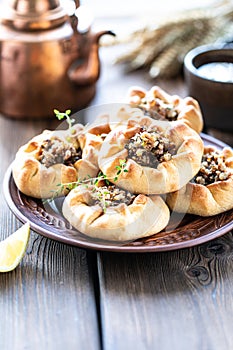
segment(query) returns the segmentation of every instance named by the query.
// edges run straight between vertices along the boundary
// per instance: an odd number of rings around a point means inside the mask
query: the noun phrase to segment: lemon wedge
[[[26,251],[30,235],[30,227],[29,223],[27,223],[22,226],[16,231],[4,240],[0,242],[0,272],[7,272],[11,271],[16,268],[22,259]]]

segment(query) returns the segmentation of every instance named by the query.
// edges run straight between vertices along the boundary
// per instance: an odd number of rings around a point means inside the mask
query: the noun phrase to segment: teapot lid
[[[10,0],[11,4],[3,6],[1,12],[1,23],[10,26],[15,29],[22,30],[39,30],[50,29],[61,25],[66,22],[68,15],[65,9],[61,5],[59,0],[39,0],[41,1],[33,0]],[[10,2],[8,0],[6,3]]]

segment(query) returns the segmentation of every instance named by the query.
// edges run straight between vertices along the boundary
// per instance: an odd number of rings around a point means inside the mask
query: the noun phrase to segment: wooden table
[[[28,248],[25,256],[19,266],[12,272],[0,275],[0,350],[78,350],[123,350],[127,349],[142,350],[160,349],[165,350],[227,350],[233,348],[233,241],[232,232],[210,242],[191,248],[168,252],[135,254],[103,252],[82,249],[57,242],[44,237],[32,231]],[[97,94],[91,105],[120,101],[130,86],[135,84],[150,88],[153,82],[149,81],[144,73],[125,74],[121,68],[112,66],[110,48],[100,50],[103,64],[102,74],[97,86]],[[5,172],[12,160],[18,147],[46,128],[54,128],[57,122],[45,121],[19,121],[0,117],[1,151],[0,177],[2,183]],[[0,208],[0,238],[4,239],[22,225],[9,210],[3,196],[3,190],[1,185]],[[182,79],[155,82],[169,92],[185,96],[187,92]]]

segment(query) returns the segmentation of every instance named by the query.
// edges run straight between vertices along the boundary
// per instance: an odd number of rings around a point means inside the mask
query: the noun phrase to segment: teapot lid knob
[[[12,27],[19,30],[39,30],[50,29],[56,27],[65,23],[68,17],[66,9],[61,5],[59,0],[39,0],[41,1],[33,0],[11,0],[11,4],[3,6],[1,10],[1,23]],[[75,0],[74,2],[75,6],[77,6]]]

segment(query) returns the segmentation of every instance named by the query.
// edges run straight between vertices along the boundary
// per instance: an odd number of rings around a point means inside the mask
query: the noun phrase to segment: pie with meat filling
[[[187,97],[183,99],[177,95],[171,96],[158,86],[154,86],[148,91],[140,87],[132,87],[129,92],[128,97],[129,104],[133,107],[139,107],[144,113],[152,118],[157,120],[161,120],[174,121],[179,120],[183,122],[187,125],[192,128],[199,133],[203,130],[203,120],[201,111],[199,105],[197,101],[191,97]]]
[[[163,121],[156,121],[146,116],[139,119],[133,119],[128,120],[127,124],[119,126],[110,132],[107,136],[100,149],[98,161],[100,169],[107,177],[111,181],[121,187],[134,193],[155,194],[162,194],[178,190],[186,184],[199,170],[204,147],[200,136],[192,129],[180,122],[171,123]],[[120,166],[118,165],[125,160],[124,169],[115,182],[116,168]]]
[[[193,214],[203,216],[209,216],[218,214],[224,212],[233,208],[233,150],[227,147],[220,151],[215,148],[210,146],[205,146],[201,167],[199,171],[189,183],[178,191],[167,195],[167,202],[170,208],[175,211]]]
[[[16,185],[22,193],[35,198],[51,198],[56,195],[62,195],[66,193],[66,190],[59,191],[58,185],[77,181],[79,179],[96,176],[99,171],[98,162],[98,151],[103,141],[101,135],[103,129],[99,130],[93,129],[86,131],[82,124],[77,124],[72,127],[72,132],[69,130],[59,130],[53,131],[47,130],[31,139],[28,143],[19,148],[13,163],[13,177]]]
[[[71,224],[71,225],[84,234],[92,237],[109,240],[120,241],[134,240],[141,237],[145,237],[157,233],[167,226],[170,217],[170,213],[168,207],[160,196],[148,196],[141,194],[137,195],[133,194],[126,190],[121,189],[112,184],[101,186],[90,185],[80,185],[69,192],[64,201],[62,211],[64,216]]]

